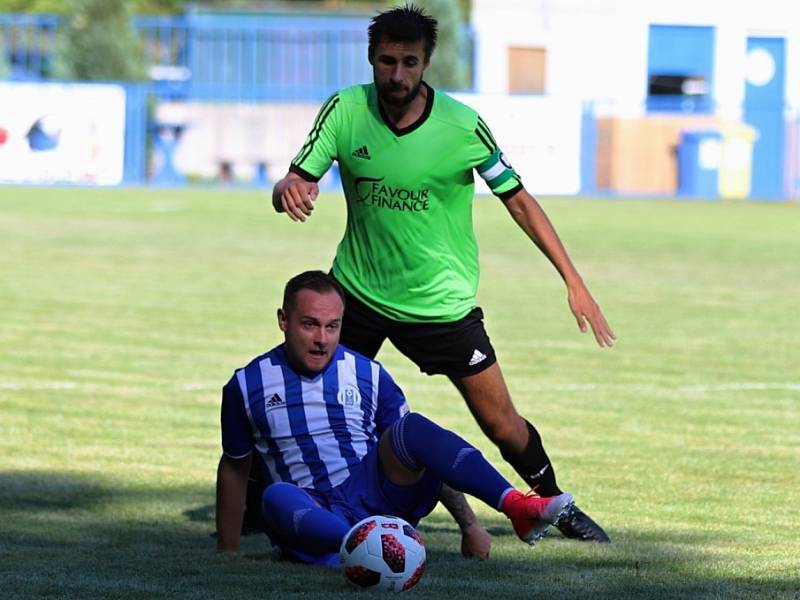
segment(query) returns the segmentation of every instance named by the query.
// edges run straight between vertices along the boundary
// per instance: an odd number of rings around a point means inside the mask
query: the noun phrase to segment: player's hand
[[[310,216],[314,208],[314,202],[317,198],[319,194],[319,188],[317,182],[308,182],[298,178],[288,182],[281,195],[281,205],[284,212],[294,221],[304,222],[308,216]]]
[[[602,312],[584,284],[580,283],[568,287],[568,300],[570,308],[577,322],[580,331],[585,333],[587,329],[587,321],[600,347],[609,347],[613,346],[616,336],[606,320]]]
[[[489,558],[492,540],[490,534],[483,526],[478,523],[474,523],[462,529],[461,554],[467,558],[475,558],[479,560],[485,560]]]

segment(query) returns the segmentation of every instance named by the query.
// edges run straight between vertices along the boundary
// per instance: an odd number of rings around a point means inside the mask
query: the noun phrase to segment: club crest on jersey
[[[344,385],[339,391],[337,397],[338,402],[345,408],[356,408],[360,406],[361,402],[361,397],[358,388],[352,385]]]

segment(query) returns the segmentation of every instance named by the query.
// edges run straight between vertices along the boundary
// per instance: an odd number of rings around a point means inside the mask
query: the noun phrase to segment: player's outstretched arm
[[[491,547],[491,536],[481,523],[468,503],[464,494],[443,484],[441,493],[440,500],[450,513],[459,526],[462,535],[461,548],[462,555],[468,558],[476,558],[480,560],[488,560]]]
[[[246,489],[251,463],[251,455],[241,459],[233,459],[223,454],[220,460],[217,473],[216,506],[217,552],[237,552],[239,548],[243,518],[245,509]]]
[[[304,222],[314,209],[314,203],[319,193],[318,183],[308,182],[295,173],[289,171],[286,176],[275,184],[272,196],[273,206],[277,212],[284,212],[294,221]]]
[[[605,318],[600,308],[593,298],[570,259],[555,229],[537,200],[523,188],[505,202],[506,208],[519,226],[545,255],[558,271],[567,285],[569,306],[582,333],[587,331],[587,321],[599,346],[612,346],[616,337]]]

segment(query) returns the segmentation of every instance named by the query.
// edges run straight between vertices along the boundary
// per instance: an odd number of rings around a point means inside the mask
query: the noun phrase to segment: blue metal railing
[[[371,70],[366,60],[368,17],[289,13],[263,14],[210,14],[190,11],[186,14],[172,17],[142,16],[134,18],[133,24],[141,36],[143,50],[156,95],[161,98],[219,101],[322,100],[338,88],[371,80]],[[52,80],[57,56],[57,34],[65,19],[56,15],[0,14],[0,59],[8,62],[7,75],[11,80]],[[474,33],[465,26],[463,50],[465,62],[472,64],[474,57]],[[4,71],[0,64],[0,78]]]
[[[367,59],[367,17],[279,14],[243,14],[213,15],[190,12],[176,17],[135,17],[133,24],[141,36],[143,50],[156,95],[161,98],[221,101],[322,100],[339,88],[371,80],[371,71]],[[65,19],[52,15],[0,14],[0,58],[8,63],[7,76],[13,80],[48,80],[54,77],[53,67],[57,56],[57,33]],[[471,30],[464,29],[466,53],[472,54]]]
[[[197,99],[260,101],[265,100],[322,100],[338,88],[368,80],[370,73],[366,60],[366,19],[289,15],[213,15],[191,12],[174,20],[168,53],[159,56],[147,56],[150,63],[177,67],[175,80],[183,80],[185,97]],[[149,19],[137,19],[136,24],[151,47],[163,49],[165,45],[164,31],[171,29]]]
[[[50,78],[53,74],[53,63],[56,53],[56,34],[61,21],[59,17],[51,15],[0,14],[0,60],[5,60],[9,74],[11,79],[40,80]]]

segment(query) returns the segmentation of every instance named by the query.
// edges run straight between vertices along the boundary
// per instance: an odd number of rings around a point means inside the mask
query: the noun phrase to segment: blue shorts
[[[367,454],[349,478],[341,484],[327,492],[321,492],[309,489],[304,490],[322,507],[341,517],[352,526],[363,518],[373,515],[393,515],[401,518],[416,526],[421,518],[429,514],[437,505],[441,491],[442,481],[426,470],[419,481],[411,485],[403,486],[395,484],[388,479],[381,468],[377,443]],[[313,555],[287,545],[278,543],[274,545],[285,554],[310,564],[335,566],[339,564],[339,553]]]

